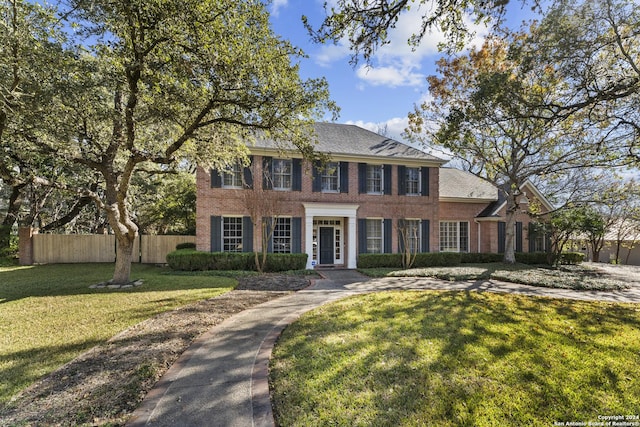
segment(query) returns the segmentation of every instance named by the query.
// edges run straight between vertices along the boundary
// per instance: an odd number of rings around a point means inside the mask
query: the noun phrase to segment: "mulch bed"
[[[241,278],[235,290],[217,297],[157,315],[122,332],[105,343],[94,348],[41,379],[20,393],[5,407],[0,408],[0,426],[32,426],[123,425],[151,388],[198,336],[235,314],[254,306],[309,286],[310,280],[303,277],[276,275],[263,275]]]

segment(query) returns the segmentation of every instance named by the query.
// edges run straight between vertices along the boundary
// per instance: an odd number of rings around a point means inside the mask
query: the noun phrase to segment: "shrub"
[[[530,265],[549,265],[549,253],[543,252],[534,252],[530,253],[516,253],[515,256],[517,262]]]
[[[183,242],[185,243],[180,243],[176,245],[176,250],[187,249],[194,249],[196,248],[196,244],[192,242]]]
[[[575,265],[582,263],[584,260],[585,256],[583,253],[577,252],[566,252],[560,254],[560,264],[564,264]]]
[[[488,263],[501,262],[503,259],[503,254],[495,253],[461,253],[461,263]]]
[[[439,266],[454,266],[460,264],[460,254],[456,253],[446,253],[417,253],[412,268],[417,268]],[[358,258],[358,268],[402,268],[402,254],[361,254]]]
[[[204,252],[191,249],[181,249],[167,254],[167,262],[170,268],[174,270],[196,271],[215,270],[238,270],[243,271],[252,270],[256,270],[255,263],[255,253],[250,253]],[[304,269],[306,265],[307,258],[307,254],[267,254],[267,260],[266,271],[273,272]]]

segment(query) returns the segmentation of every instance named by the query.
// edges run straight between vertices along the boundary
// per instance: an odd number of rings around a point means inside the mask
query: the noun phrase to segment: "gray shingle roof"
[[[445,161],[408,145],[384,136],[375,133],[355,125],[328,123],[316,123],[315,127],[317,142],[315,149],[320,152],[332,155],[356,156],[365,158],[382,157],[388,159],[408,159],[443,164]],[[255,145],[257,147],[274,149],[278,146],[272,141],[258,140]]]
[[[479,202],[490,200],[499,200],[498,188],[489,182],[474,175],[469,172],[457,169],[449,168],[440,168],[439,173],[439,186],[440,198],[444,198],[467,199],[472,202],[476,198]]]

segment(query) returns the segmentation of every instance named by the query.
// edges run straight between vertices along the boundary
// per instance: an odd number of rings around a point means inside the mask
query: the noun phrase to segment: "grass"
[[[352,425],[367,426],[547,426],[562,422],[597,422],[599,415],[637,414],[640,407],[640,306],[628,304],[592,303],[474,292],[386,292],[349,298],[314,310],[286,329],[274,349],[270,370],[274,409],[277,425],[296,426]]]
[[[113,264],[67,264],[25,267],[5,266],[0,267],[0,403],[5,402],[18,391],[94,346],[107,340],[119,332],[154,315],[197,301],[213,297],[232,289],[238,283],[232,278],[201,276],[174,275],[168,269],[143,265],[133,265],[132,278],[145,281],[142,286],[125,290],[90,289],[89,286],[112,278]]]
[[[604,291],[625,289],[629,288],[629,284],[622,280],[609,277],[585,266],[564,266],[559,269],[521,264],[509,265],[502,263],[485,263],[483,264],[464,264],[452,267],[436,267],[401,270],[388,268],[360,269],[362,273],[371,277],[431,277],[451,281],[484,280],[491,279],[500,280],[534,286],[580,290],[595,290]]]

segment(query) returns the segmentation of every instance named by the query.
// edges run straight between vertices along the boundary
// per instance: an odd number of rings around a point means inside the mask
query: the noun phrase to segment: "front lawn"
[[[493,279],[534,286],[580,290],[595,290],[604,291],[625,289],[629,288],[629,284],[625,281],[590,267],[581,265],[575,266],[563,266],[559,269],[521,264],[510,265],[502,263],[483,263],[481,264],[463,264],[451,267],[435,267],[401,270],[386,268],[358,269],[362,273],[371,277],[431,277],[451,281],[484,280]]]
[[[629,304],[593,303],[475,292],[385,292],[349,298],[314,310],[286,329],[274,349],[270,376],[277,425],[288,426],[361,425],[374,426],[524,426],[548,426],[563,422],[597,422],[601,416],[638,414],[640,406],[640,306]]]
[[[139,287],[123,290],[101,289],[89,289],[90,285],[109,279],[113,273],[113,264],[67,264],[26,267],[0,267],[0,403],[6,402],[11,396],[36,380],[96,345],[104,342],[122,330],[162,312],[219,295],[232,289],[237,283],[235,279],[206,276],[175,276],[167,269],[152,266],[133,264],[132,279],[142,279],[144,283]]]

